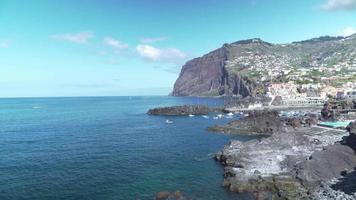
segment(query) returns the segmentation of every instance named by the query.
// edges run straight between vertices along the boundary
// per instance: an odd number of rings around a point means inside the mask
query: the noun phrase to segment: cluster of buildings
[[[287,83],[270,83],[267,87],[267,95],[270,97],[275,97],[279,96],[283,98],[284,99],[293,99],[302,98],[306,97],[306,93],[300,93],[298,92],[298,88],[296,84],[293,84],[295,83],[291,81]]]
[[[248,73],[262,81],[267,81],[283,77],[284,82],[293,81],[299,84],[326,82],[332,85],[338,83],[338,80],[348,79],[355,75],[356,71],[356,51],[348,51],[341,53],[337,51],[329,55],[321,54],[310,55],[312,57],[303,57],[303,55],[291,56],[294,54],[288,53],[288,49],[282,50],[277,50],[274,54],[272,49],[267,52],[262,49],[257,50],[251,46],[251,49],[247,48],[241,51],[236,52],[236,57],[229,59],[226,63],[227,68]]]
[[[312,102],[317,104],[321,104],[326,101],[329,97],[333,97],[338,99],[349,98],[356,99],[356,82],[350,82],[346,83],[340,87],[328,86],[320,83],[316,84],[311,84],[297,85],[294,81],[290,81],[286,83],[272,83],[268,84],[267,89],[267,95],[273,99],[280,97],[282,101],[282,104],[302,104],[306,102]]]
[[[271,76],[286,75],[288,71],[291,62],[297,62],[297,59],[291,57],[287,55],[279,55],[265,54],[251,51],[247,51],[230,60],[226,63],[227,67],[231,67],[236,68],[236,66],[241,69],[245,68],[254,73],[259,74],[262,81],[267,80]],[[269,68],[271,70],[265,70]]]
[[[343,51],[337,51],[325,53],[316,53],[307,56],[302,53],[304,52],[294,51],[294,48],[298,49],[298,44],[285,45],[271,49],[273,47],[263,46],[263,44],[256,45],[257,41],[242,49],[240,48],[232,49],[234,57],[229,59],[226,63],[227,69],[236,70],[236,72],[254,78],[267,84],[267,95],[273,99],[279,97],[284,102],[296,102],[298,103],[307,101],[319,103],[326,100],[331,97],[336,98],[356,98],[356,52],[352,49],[343,49]]]

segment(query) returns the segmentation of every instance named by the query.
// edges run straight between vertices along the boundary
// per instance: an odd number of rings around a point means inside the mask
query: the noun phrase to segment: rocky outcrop
[[[273,196],[280,193],[286,198],[290,198],[298,194],[291,194],[290,190],[297,192],[297,188],[301,188],[300,183],[293,178],[292,169],[290,166],[289,162],[283,162],[289,157],[294,156],[294,161],[302,161],[308,158],[314,148],[314,144],[310,143],[308,139],[300,135],[287,132],[288,133],[275,134],[268,138],[260,140],[255,140],[244,143],[234,140],[224,148],[224,150],[216,155],[216,159],[225,166],[224,181],[223,185],[232,191],[239,192],[249,192],[265,196]]]
[[[180,191],[170,192],[166,191],[162,191],[157,193],[154,199],[157,200],[190,200],[184,196],[183,195]]]
[[[315,200],[325,199],[329,200],[337,199],[348,200],[352,200],[356,199],[356,182],[355,184],[356,176],[356,167],[350,171],[350,169],[354,164],[353,158],[354,152],[352,151],[356,151],[356,123],[354,122],[347,127],[347,131],[349,132],[349,136],[344,137],[342,143],[345,150],[340,151],[341,155],[327,155],[330,156],[340,156],[340,158],[333,158],[328,160],[337,161],[332,163],[331,165],[336,165],[343,169],[344,166],[344,171],[341,171],[340,175],[336,180],[335,178],[327,181],[322,182],[320,187],[312,195],[312,199]],[[323,169],[319,169],[322,171],[329,168],[330,163],[323,165]],[[328,171],[329,174],[334,173],[338,174],[338,171],[330,172]],[[348,165],[345,168],[345,162],[352,163]],[[333,145],[336,146],[342,146],[340,145]],[[348,156],[352,156],[349,159]]]
[[[317,123],[317,115],[310,115],[297,118],[295,117],[292,118],[280,117],[278,111],[271,110],[267,110],[257,111],[258,110],[248,112],[248,116],[238,120],[235,120],[225,125],[216,125],[208,128],[209,131],[231,134],[244,135],[264,135],[269,136],[277,132],[289,130],[293,130],[294,128],[305,127],[309,127]]]
[[[303,185],[309,188],[315,188],[319,186],[322,181],[327,181],[336,178],[340,177],[343,171],[352,171],[356,165],[356,157],[355,153],[352,149],[347,146],[339,144],[335,144],[333,145],[327,146],[321,151],[315,151],[310,157],[307,161],[302,162],[295,165],[296,174],[296,178],[301,181]]]
[[[281,130],[284,126],[281,121],[277,111],[250,111],[247,117],[241,118],[243,119],[233,121],[225,125],[216,125],[208,128],[208,130],[217,132],[221,132],[230,134],[253,135],[270,135],[276,132]]]
[[[190,114],[197,115],[204,115],[214,111],[220,110],[217,108],[209,108],[208,106],[202,105],[183,105],[185,106],[181,106],[163,107],[150,109],[147,113],[147,114],[152,115],[162,115],[171,116],[190,115]]]
[[[355,152],[356,150],[356,121],[355,121],[351,123],[347,126],[347,131],[349,132],[349,136],[344,138],[343,143],[343,144],[348,146],[354,150]]]
[[[328,137],[329,133],[326,133],[327,129],[319,128],[323,134],[316,133],[310,128],[302,127],[294,130],[282,131],[276,132],[268,138],[246,142],[241,142],[233,139],[222,151],[216,154],[215,159],[221,163],[224,167],[224,186],[235,192],[248,192],[253,193],[256,199],[312,199],[326,192],[317,193],[323,183],[338,178],[344,173],[348,173],[353,171],[356,165],[356,155],[354,150],[349,146],[338,143],[348,133],[339,131],[335,135],[335,137]],[[346,141],[350,137],[345,137]]]

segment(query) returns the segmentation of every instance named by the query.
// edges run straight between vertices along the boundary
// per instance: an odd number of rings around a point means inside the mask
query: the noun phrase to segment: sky
[[[356,0],[225,0],[63,0],[59,1],[45,0],[0,0],[0,97],[45,97],[68,96],[125,96],[148,95],[166,95],[170,92],[183,64],[190,59],[201,56],[227,43],[244,39],[259,38],[272,43],[287,43],[328,35],[335,36],[339,35],[346,36],[356,32]]]

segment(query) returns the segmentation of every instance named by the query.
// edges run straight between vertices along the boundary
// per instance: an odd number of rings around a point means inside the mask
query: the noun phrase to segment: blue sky
[[[227,43],[250,38],[261,38],[266,41],[276,43],[283,43],[327,35],[348,35],[356,32],[356,0],[298,0],[293,1],[279,0],[127,0],[63,0],[59,1],[45,0],[0,0],[0,97],[59,96],[165,95],[170,92],[182,66],[187,60],[202,55]]]

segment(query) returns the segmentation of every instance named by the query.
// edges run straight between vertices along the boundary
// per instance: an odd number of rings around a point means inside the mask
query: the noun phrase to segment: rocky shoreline
[[[312,113],[297,117],[281,117],[279,111],[270,110],[266,110],[258,111],[256,110],[247,112],[247,117],[237,120],[235,120],[227,124],[223,125],[215,125],[207,128],[211,131],[229,134],[248,135],[262,135],[269,136],[276,132],[283,131],[292,130],[299,127],[310,127],[317,124],[318,116]]]
[[[295,111],[293,115],[284,115],[283,111],[263,110],[245,112],[245,117],[223,125],[214,125],[207,130],[229,134],[248,135],[258,136],[263,135],[265,137],[244,142],[233,140],[214,156],[215,160],[222,164],[224,168],[224,177],[223,186],[233,192],[242,193],[251,193],[257,200],[278,199],[309,199],[313,200],[330,199],[355,199],[356,185],[351,179],[356,177],[356,123],[351,123],[347,130],[334,129],[317,126],[318,120],[324,116],[315,112]],[[224,110],[197,105],[199,106],[178,106],[152,109],[147,112],[151,115],[204,115],[213,112],[220,112]]]
[[[257,140],[253,140],[248,142],[241,142],[237,140],[233,140],[220,152],[216,154],[215,159],[224,166],[224,179],[223,186],[234,192],[248,192],[254,194],[255,199],[326,199],[320,195],[337,197],[340,199],[352,199],[354,194],[346,194],[343,192],[337,192],[333,190],[331,185],[324,184],[334,179],[340,178],[342,174],[352,173],[356,165],[355,142],[354,138],[356,133],[356,127],[351,125],[349,129],[350,137],[346,131],[329,129],[318,127],[310,127],[303,125],[296,126],[286,123],[277,123],[266,128],[275,127],[268,133],[269,137]],[[286,122],[269,112],[264,112],[246,119],[240,124],[245,124],[249,121],[254,121],[249,123],[246,130],[250,130],[255,125],[264,124],[270,119],[273,121]],[[259,120],[264,114],[267,119],[261,122]],[[298,119],[297,122],[306,121]]]

